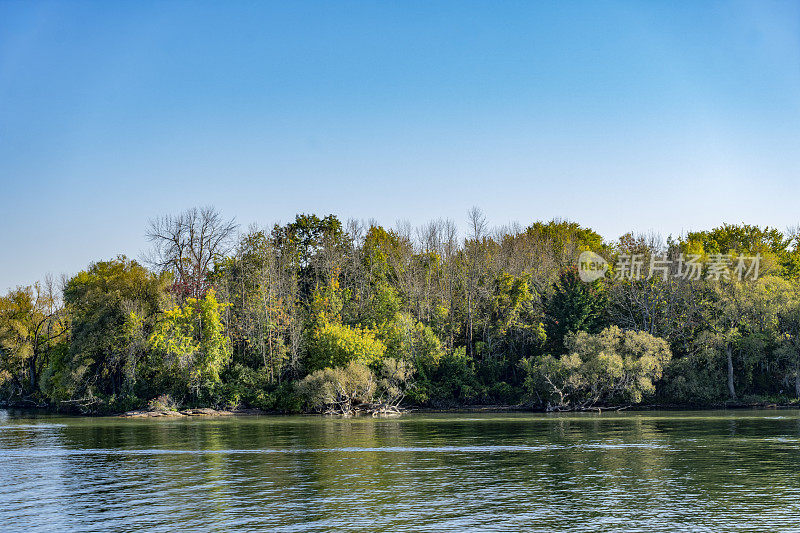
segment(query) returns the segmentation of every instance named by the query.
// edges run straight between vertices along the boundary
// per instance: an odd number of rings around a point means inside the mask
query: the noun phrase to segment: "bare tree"
[[[470,238],[476,241],[480,241],[486,236],[487,230],[487,225],[486,218],[482,210],[478,206],[474,206],[468,210],[468,221],[470,232]]]
[[[479,207],[473,206],[468,212],[468,224],[470,233],[465,243],[465,251],[467,259],[467,264],[465,285],[467,300],[467,313],[466,336],[468,353],[474,356],[474,329],[475,313],[478,296],[478,287],[482,264],[484,259],[485,242],[488,227],[485,216]]]
[[[439,253],[442,260],[443,268],[442,299],[448,310],[448,347],[453,348],[455,344],[455,331],[457,327],[454,311],[457,305],[456,281],[459,275],[454,265],[459,246],[458,241],[458,232],[455,222],[449,219],[441,220],[437,221]]]
[[[226,220],[214,207],[208,206],[201,208],[192,208],[177,215],[168,215],[150,220],[146,236],[153,245],[152,253],[144,259],[152,266],[162,271],[171,271],[175,276],[175,292],[182,297],[202,297],[209,288],[208,274],[214,261],[226,255],[232,249],[232,239],[238,227],[235,219]]]

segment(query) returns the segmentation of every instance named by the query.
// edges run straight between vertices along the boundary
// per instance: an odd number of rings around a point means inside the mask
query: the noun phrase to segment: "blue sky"
[[[576,220],[612,239],[629,230],[676,234],[729,221],[784,227],[800,222],[800,2],[467,2],[58,2],[0,1],[0,207],[4,228],[0,235],[0,289],[35,281],[47,273],[74,273],[93,261],[124,253],[135,258],[148,246],[143,235],[148,217],[211,203],[243,224],[286,222],[299,212],[331,213],[393,225],[402,218],[416,224],[444,216],[463,224],[468,207],[480,205],[493,225],[560,217]]]

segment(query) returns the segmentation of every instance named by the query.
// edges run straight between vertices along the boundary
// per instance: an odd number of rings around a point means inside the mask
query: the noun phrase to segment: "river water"
[[[55,417],[0,411],[0,530],[9,531],[525,531],[800,531],[800,410],[572,414],[421,414],[392,419],[301,417],[243,417],[223,419],[140,419]]]

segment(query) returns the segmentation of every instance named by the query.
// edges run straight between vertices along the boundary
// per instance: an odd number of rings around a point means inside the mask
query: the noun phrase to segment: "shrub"
[[[414,367],[408,362],[402,359],[386,358],[382,363],[378,385],[379,395],[382,403],[392,406],[397,406],[405,397],[409,391],[414,387],[413,378],[415,371]]]
[[[323,323],[314,330],[311,337],[307,365],[309,370],[317,370],[344,366],[351,362],[356,362],[368,365],[374,365],[384,357],[387,347],[377,338],[372,330],[361,328],[356,328],[341,324],[329,323]]]
[[[645,395],[651,395],[655,390],[654,382],[661,378],[664,366],[671,360],[671,352],[666,341],[642,331],[622,331],[614,325],[595,335],[583,332],[567,335],[565,343],[569,353],[558,358],[548,355],[537,361],[525,360],[522,364],[527,376],[524,384],[530,397],[540,402],[559,407],[586,407],[601,403],[607,404],[617,402],[640,403]]]
[[[499,381],[488,386],[487,392],[488,400],[491,402],[495,402],[506,405],[516,404],[520,401],[522,394],[521,389],[510,384],[504,381]]]
[[[474,402],[481,397],[482,388],[476,376],[473,359],[467,355],[465,347],[459,347],[443,355],[435,365],[431,363],[420,365],[420,378],[409,397],[414,401],[420,403],[429,403],[434,405],[443,406]]]
[[[266,410],[274,409],[275,398],[271,390],[275,388],[266,369],[254,369],[240,364],[236,364],[226,371],[216,402],[220,407],[233,408],[244,406]]]
[[[147,405],[149,411],[176,411],[178,407],[177,403],[173,400],[171,396],[167,394],[163,394],[159,396],[150,400]]]
[[[347,366],[318,370],[307,376],[297,384],[297,391],[308,409],[312,411],[343,414],[348,415],[352,413],[356,405],[371,402],[376,391],[376,381],[374,376],[367,366],[359,362],[351,361]]]
[[[659,390],[660,399],[668,403],[683,405],[705,406],[724,403],[728,396],[728,392],[725,386],[726,380],[726,375],[720,359],[712,349],[707,349],[672,360],[665,368],[663,385]]]

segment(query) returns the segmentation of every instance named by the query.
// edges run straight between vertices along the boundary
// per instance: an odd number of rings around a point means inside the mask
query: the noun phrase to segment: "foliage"
[[[378,384],[379,397],[384,404],[391,406],[397,406],[414,386],[413,378],[415,373],[415,369],[412,363],[402,359],[387,358],[382,361],[380,370]]]
[[[147,232],[155,247],[146,267],[124,257],[95,263],[57,287],[52,281],[14,289],[0,298],[0,402],[16,405],[48,405],[62,409],[99,412],[145,407],[148,401],[168,394],[178,406],[255,407],[271,411],[348,410],[361,401],[439,406],[528,402],[538,407],[575,407],[653,401],[678,405],[714,405],[800,396],[800,229],[785,234],[770,227],[728,224],[662,242],[658,236],[626,234],[613,242],[574,222],[555,220],[491,230],[479,208],[468,212],[468,233],[460,238],[455,222],[441,219],[415,229],[402,223],[393,228],[307,213],[267,229],[251,227],[234,241],[235,224],[210,207],[153,220]],[[587,249],[603,255],[612,265],[624,254],[640,254],[645,262],[665,254],[674,261],[690,253],[708,259],[724,254],[761,256],[759,280],[709,279],[684,279],[675,272],[636,281],[610,275],[588,284],[581,281],[575,268],[576,257]]]
[[[309,342],[309,354],[307,362],[307,369],[312,370],[346,365],[351,362],[356,362],[368,365],[374,365],[382,359],[386,352],[386,347],[376,336],[374,332],[368,329],[326,322],[318,326],[314,331]]]
[[[56,346],[63,342],[68,325],[52,283],[48,282],[43,285],[38,283],[27,287],[19,287],[0,299],[0,386],[10,398],[22,399],[25,395],[39,397],[39,377],[46,361]]]
[[[197,399],[202,389],[210,389],[220,382],[220,373],[231,357],[228,340],[225,336],[220,318],[221,305],[217,302],[214,289],[210,289],[203,299],[187,298],[184,304],[165,311],[162,318],[156,325],[149,341],[154,351],[154,363],[162,378],[173,384],[174,390],[189,392]]]
[[[671,350],[666,342],[647,333],[635,331],[623,331],[615,326],[610,326],[597,335],[581,332],[568,335],[566,342],[567,353],[558,358],[548,355],[537,361],[525,360],[524,367],[527,374],[525,385],[531,397],[557,407],[582,407],[593,406],[598,403],[612,404],[616,402],[631,403],[640,403],[644,397],[655,393],[654,382],[661,378],[664,367],[671,359]]]
[[[724,224],[709,231],[690,232],[679,243],[682,250],[688,253],[694,253],[706,257],[712,254],[728,254],[733,256],[758,254],[761,256],[760,269],[762,273],[780,275],[792,273],[796,268],[797,256],[790,253],[789,248],[791,239],[786,237],[778,229],[745,224]]]
[[[356,405],[372,401],[377,387],[376,379],[371,370],[365,365],[354,360],[345,366],[334,368],[327,368],[315,371],[307,376],[297,384],[297,390],[308,409],[319,412],[332,412],[344,414],[351,414]]]
[[[157,397],[150,400],[147,404],[148,410],[155,411],[176,411],[178,408],[178,404],[174,401],[170,395],[166,394],[162,394]]]
[[[607,300],[605,290],[600,280],[590,283],[585,283],[581,281],[575,268],[571,268],[562,271],[551,295],[545,303],[545,311],[547,318],[547,336],[549,347],[554,353],[561,353],[564,348],[564,338],[566,334],[582,331],[595,333],[602,327],[603,315]]]
[[[478,402],[481,397],[481,385],[477,377],[474,360],[466,354],[466,347],[460,347],[454,350],[449,351],[433,366],[422,366],[416,390],[412,391],[410,396],[419,403],[428,403],[438,406],[450,406],[460,404],[473,404]]]
[[[152,326],[152,319],[165,303],[169,276],[153,274],[136,262],[121,256],[114,260],[95,263],[69,280],[64,289],[64,300],[71,324],[69,350],[66,357],[53,358],[48,372],[48,394],[52,401],[93,405],[118,396],[135,396],[140,383],[139,372],[146,356],[146,347],[142,340]]]
[[[727,368],[726,376],[729,398],[737,402],[737,391],[753,392],[753,383],[769,371],[771,354],[780,334],[781,318],[797,299],[796,291],[788,281],[774,276],[767,276],[752,282],[729,281],[710,284],[706,292],[707,298],[704,306],[703,319],[707,327],[694,338],[695,349],[715,354],[721,359],[725,359]]]

